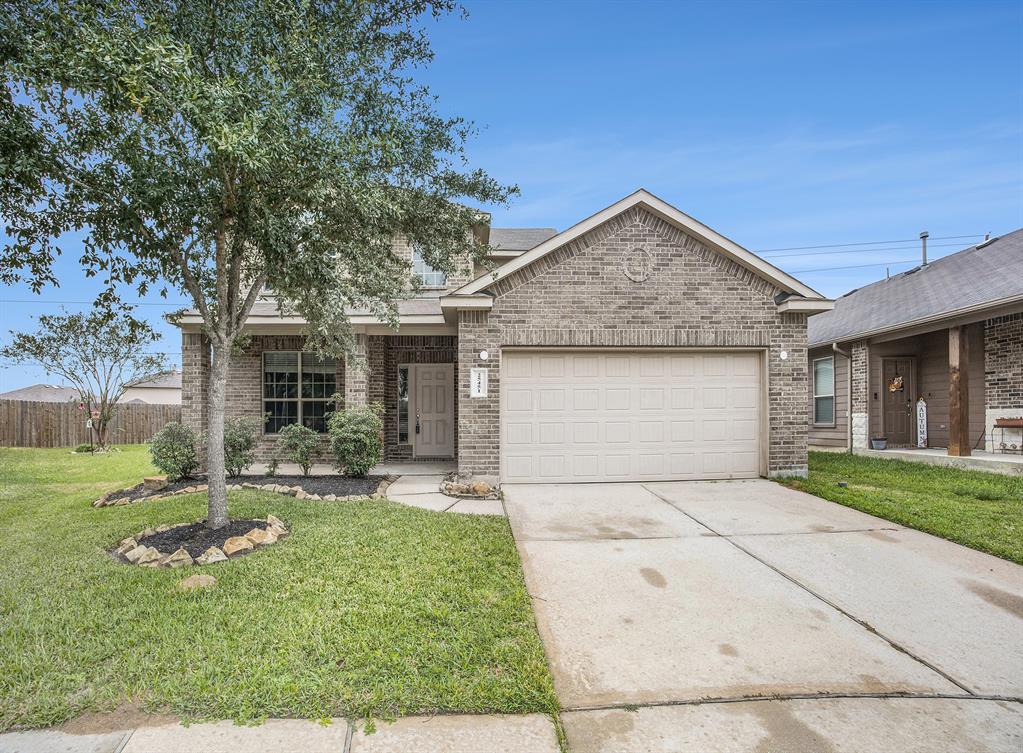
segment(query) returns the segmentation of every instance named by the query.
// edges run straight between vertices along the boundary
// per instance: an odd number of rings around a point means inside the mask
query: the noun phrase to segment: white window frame
[[[835,398],[835,385],[836,381],[835,364],[835,355],[831,355],[813,359],[811,366],[812,398],[813,426],[832,427],[836,425],[837,411],[837,402]],[[831,389],[830,394],[818,393],[816,373],[817,363],[824,361],[831,361]],[[822,421],[818,420],[817,406],[819,398],[830,398],[832,402],[832,416],[830,421]]]
[[[303,355],[315,355],[315,354],[292,350],[265,350],[260,354],[261,370],[261,401],[262,415],[266,416],[266,402],[292,402],[297,403],[296,412],[296,423],[303,426],[303,402],[330,402],[330,398],[302,398]],[[279,354],[293,353],[297,355],[297,393],[295,398],[274,397],[270,398],[266,397],[266,373],[265,358],[267,354]],[[267,432],[265,418],[263,424],[263,435],[273,437],[278,436],[279,432]],[[337,365],[335,360],[335,390],[337,386],[337,374],[336,369]],[[325,432],[316,432],[325,435]]]
[[[422,289],[444,289],[447,285],[447,277],[444,271],[434,268],[426,262],[420,249],[415,245],[412,250],[412,269],[413,273],[420,281]]]

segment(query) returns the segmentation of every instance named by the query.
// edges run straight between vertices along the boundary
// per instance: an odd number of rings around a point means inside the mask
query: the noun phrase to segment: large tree
[[[34,363],[42,366],[47,372],[58,375],[75,387],[92,423],[96,444],[101,448],[107,446],[109,426],[115,416],[118,404],[126,389],[134,383],[158,375],[166,370],[167,363],[162,354],[146,350],[159,340],[159,335],[147,324],[134,319],[130,314],[111,315],[98,312],[86,313],[63,313],[59,315],[40,315],[36,332],[12,332],[12,343],[0,349],[0,358],[14,364]]]
[[[270,284],[279,304],[305,318],[311,348],[340,355],[352,345],[346,310],[367,308],[396,324],[395,300],[409,292],[409,270],[392,243],[399,236],[420,247],[429,263],[444,270],[483,256],[471,230],[481,217],[472,205],[504,203],[514,191],[466,164],[463,145],[473,129],[463,119],[440,116],[433,96],[409,74],[432,60],[424,23],[458,8],[449,0],[183,0],[174,3],[155,0],[27,0],[7,7],[0,21],[0,47],[6,87],[0,113],[0,205],[10,239],[0,255],[0,282],[26,281],[37,289],[57,282],[52,264],[64,232],[84,227],[86,236],[81,262],[87,273],[102,275],[108,287],[98,302],[110,306],[124,287],[183,290],[201,316],[212,350],[208,411],[209,527],[218,528],[228,523],[222,442],[227,364],[256,298]]]

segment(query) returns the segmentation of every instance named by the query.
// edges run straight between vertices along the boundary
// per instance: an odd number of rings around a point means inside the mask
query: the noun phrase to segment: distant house
[[[181,371],[175,370],[129,385],[119,402],[123,403],[170,404],[181,405]],[[79,400],[78,390],[70,386],[43,384],[37,384],[7,392],[0,393],[0,399],[7,400],[46,402],[75,402]]]
[[[998,420],[1023,416],[1023,233],[1022,229],[850,292],[838,299],[833,310],[811,316],[808,322],[810,424],[808,438],[810,445],[867,448],[872,437],[885,438],[889,448],[915,446],[919,439],[917,412],[920,397],[926,404],[926,445],[948,449],[948,455],[969,455],[973,449],[999,450],[1001,441],[1020,444],[1020,431],[997,427]]]

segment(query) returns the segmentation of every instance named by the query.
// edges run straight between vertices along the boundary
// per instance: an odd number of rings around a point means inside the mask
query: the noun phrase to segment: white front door
[[[452,457],[454,452],[454,374],[453,363],[441,364],[419,364],[414,367],[413,378],[415,415],[414,420],[414,456],[419,457]]]

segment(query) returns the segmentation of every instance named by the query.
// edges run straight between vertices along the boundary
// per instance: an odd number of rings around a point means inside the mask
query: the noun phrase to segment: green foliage
[[[276,476],[279,464],[279,460],[276,453],[271,455],[266,465],[266,471],[265,475],[271,477]]]
[[[382,406],[375,405],[361,406],[336,411],[328,416],[328,429],[331,449],[337,469],[350,477],[364,477],[380,460],[382,449],[382,422],[380,418]]]
[[[198,437],[191,428],[176,422],[169,422],[154,436],[150,446],[150,452],[153,464],[165,474],[170,481],[190,477],[199,466],[197,452]]]
[[[0,349],[0,360],[13,364],[37,363],[48,372],[58,374],[77,389],[80,399],[85,405],[84,422],[94,409],[99,415],[93,419],[95,443],[100,450],[106,446],[108,425],[112,420],[124,391],[134,383],[154,376],[166,370],[166,362],[162,354],[149,353],[148,349],[159,340],[159,334],[146,323],[136,320],[129,311],[113,312],[94,311],[90,313],[66,313],[38,316],[38,330],[34,333],[12,332],[12,343]]]
[[[304,475],[308,475],[313,462],[313,458],[319,444],[319,434],[311,429],[300,424],[290,424],[280,430],[276,447],[274,465],[280,459],[285,459],[300,466]]]
[[[811,452],[809,456],[809,478],[783,480],[786,485],[900,524],[921,530],[1023,565],[1023,477],[1011,476],[896,460],[870,458],[842,453]],[[847,482],[847,487],[838,487],[838,481]]]
[[[65,449],[0,448],[0,508],[4,533],[0,537],[0,728],[49,726],[90,711],[110,710],[130,702],[192,720],[225,718],[249,723],[268,717],[325,718],[448,713],[552,713],[558,708],[508,522],[501,517],[440,514],[385,502],[309,503],[286,496],[251,490],[230,492],[231,509],[237,517],[264,518],[271,512],[286,521],[293,534],[272,547],[214,566],[217,585],[213,592],[179,593],[174,584],[197,569],[163,570],[124,566],[102,551],[141,529],[203,519],[206,494],[177,495],[161,501],[96,510],[89,505],[102,490],[126,487],[153,473],[144,446],[123,446],[122,452],[91,456],[70,455]]]
[[[249,417],[239,417],[225,421],[224,440],[225,467],[229,476],[237,477],[254,462],[254,452],[261,427],[261,422],[257,419]]]
[[[95,449],[93,444],[84,443],[78,445],[74,450],[75,453],[82,454],[89,453],[93,453]]]

